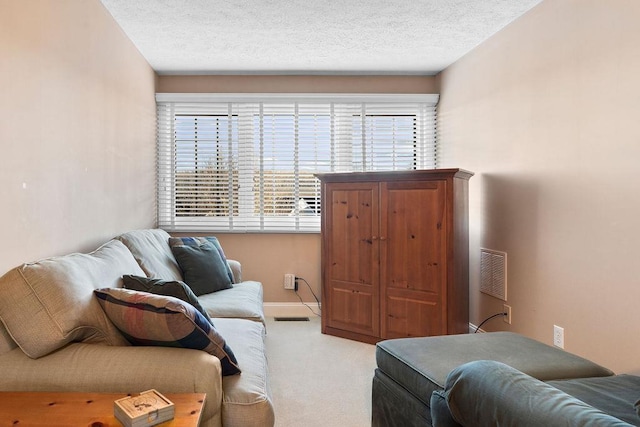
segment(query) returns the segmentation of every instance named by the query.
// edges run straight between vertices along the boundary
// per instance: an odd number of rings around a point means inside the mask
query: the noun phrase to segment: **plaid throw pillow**
[[[123,287],[127,289],[159,295],[169,296],[177,298],[185,302],[190,304],[199,312],[211,323],[215,326],[209,315],[201,305],[196,296],[186,283],[179,281],[173,281],[130,275],[123,275]]]
[[[94,291],[103,309],[109,318],[131,344],[136,345],[177,347],[203,350],[217,357],[221,361],[223,375],[233,375],[241,372],[235,356],[223,338],[208,320],[191,305],[174,297],[164,296],[120,288],[102,288]]]

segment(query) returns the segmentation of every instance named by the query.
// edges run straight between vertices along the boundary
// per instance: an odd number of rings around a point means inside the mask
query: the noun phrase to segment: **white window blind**
[[[314,173],[383,170],[427,169],[436,167],[435,116],[436,95],[272,95],[157,94],[158,154],[158,226],[170,231],[261,232],[320,232],[320,187]]]

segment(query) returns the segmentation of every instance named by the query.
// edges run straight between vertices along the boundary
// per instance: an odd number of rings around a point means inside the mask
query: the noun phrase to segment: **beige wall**
[[[565,328],[565,349],[601,363],[619,372],[640,372],[640,336],[636,331],[640,320],[640,276],[638,268],[640,256],[640,194],[638,180],[640,152],[640,30],[640,2],[633,0],[546,0],[442,73],[439,113],[441,165],[466,168],[478,174],[471,180],[471,321],[476,323],[502,309],[502,301],[479,293],[479,247],[485,247],[508,252],[508,302],[513,308],[513,324],[509,327],[497,318],[486,325],[487,330],[508,329],[551,343],[554,323]]]
[[[89,250],[116,234],[129,229],[153,226],[155,219],[155,131],[154,72],[98,0],[9,0],[0,2],[0,150],[2,157],[0,171],[0,221],[4,243],[0,247],[0,275],[20,263],[67,252]]]
[[[157,92],[176,93],[373,93],[438,93],[437,80],[434,76],[223,76],[158,76]],[[321,243],[319,234],[217,234],[225,250],[226,256],[242,261],[244,278],[261,281],[264,286],[264,299],[266,303],[291,302],[299,302],[298,297],[290,290],[285,290],[283,286],[284,273],[292,273],[307,280],[314,293],[320,298],[321,277],[320,264]],[[305,302],[316,302],[306,285],[301,283],[298,292]]]

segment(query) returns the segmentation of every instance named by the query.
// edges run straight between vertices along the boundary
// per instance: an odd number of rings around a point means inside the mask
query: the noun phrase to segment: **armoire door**
[[[328,327],[374,337],[379,337],[379,260],[378,256],[379,236],[379,185],[375,183],[332,183],[327,186],[324,200],[325,218],[324,238],[325,248],[323,267],[325,276],[323,297],[329,300],[322,304],[328,308],[326,323]]]
[[[431,181],[381,182],[381,240],[380,244],[381,338],[388,338],[438,335],[446,333],[447,241],[447,183],[444,179]]]

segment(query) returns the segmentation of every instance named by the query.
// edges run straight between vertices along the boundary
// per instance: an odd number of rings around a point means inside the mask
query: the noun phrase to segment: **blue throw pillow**
[[[206,238],[177,238],[171,237],[169,242],[172,252],[178,263],[183,273],[184,281],[191,289],[196,296],[211,293],[232,287],[232,275],[228,264],[221,254],[216,245]]]
[[[218,251],[219,254],[224,263],[226,272],[230,279],[233,284],[234,278],[233,273],[227,261],[225,254],[219,241],[215,236],[209,236],[204,238],[214,245]],[[186,239],[188,238],[183,238],[183,243]]]

